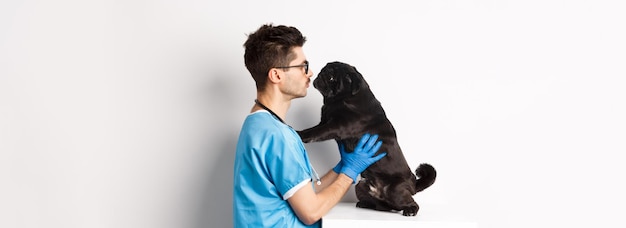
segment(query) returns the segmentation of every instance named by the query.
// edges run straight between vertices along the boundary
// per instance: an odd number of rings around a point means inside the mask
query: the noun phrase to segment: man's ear
[[[273,83],[277,83],[282,79],[282,75],[281,75],[279,70],[275,68],[271,68],[268,73],[268,80]]]

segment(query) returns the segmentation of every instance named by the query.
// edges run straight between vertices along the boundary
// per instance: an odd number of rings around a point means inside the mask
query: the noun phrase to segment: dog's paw
[[[409,208],[404,208],[403,212],[403,216],[415,216],[417,213],[419,209],[419,206],[415,205],[416,206],[407,207]]]
[[[358,203],[357,201],[356,207],[361,208],[375,209],[376,208],[375,205],[371,204],[372,203],[368,203],[364,201],[359,201]]]

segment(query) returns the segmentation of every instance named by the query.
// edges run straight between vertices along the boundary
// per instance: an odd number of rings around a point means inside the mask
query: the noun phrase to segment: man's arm
[[[327,186],[317,193],[314,188],[303,187],[296,191],[294,195],[287,199],[290,205],[300,220],[304,223],[309,225],[316,222],[341,200],[352,184],[356,182],[357,176],[372,164],[381,159],[387,154],[384,152],[378,155],[374,156],[383,143],[378,140],[378,135],[371,136],[366,133],[360,140],[353,152],[346,152],[344,144],[339,144],[339,149],[341,156],[341,160],[337,167],[325,175],[326,179],[330,179],[334,176],[334,180]],[[334,170],[339,169],[340,174],[334,175],[338,172]]]
[[[323,177],[331,178],[334,175],[335,179],[318,193],[314,192],[314,189],[309,187],[303,187],[297,191],[294,195],[289,198],[288,201],[298,217],[303,223],[310,225],[318,221],[339,202],[346,193],[352,184],[354,180],[350,177],[344,174],[338,174],[332,171]],[[325,182],[324,178],[321,180]]]
[[[314,184],[315,192],[319,193],[320,192],[327,187],[333,182],[334,182],[337,177],[339,174],[331,169],[325,175],[321,177],[320,181],[321,183],[320,185]]]

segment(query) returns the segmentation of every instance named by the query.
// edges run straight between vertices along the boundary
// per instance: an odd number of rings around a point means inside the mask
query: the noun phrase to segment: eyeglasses
[[[305,61],[304,64],[298,65],[288,66],[284,66],[274,67],[277,68],[287,68],[300,67],[304,67],[305,73],[306,74],[308,74],[309,66],[309,62],[307,61]]]

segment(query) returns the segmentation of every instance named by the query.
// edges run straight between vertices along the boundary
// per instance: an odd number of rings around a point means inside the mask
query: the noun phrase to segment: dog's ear
[[[350,75],[351,87],[352,95],[354,95],[358,93],[360,91],[362,82],[362,75],[358,72],[354,66],[352,66],[352,69],[355,71],[349,73]]]

